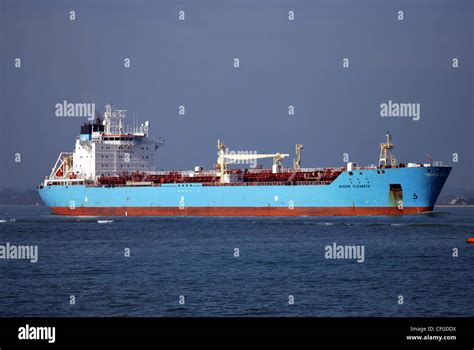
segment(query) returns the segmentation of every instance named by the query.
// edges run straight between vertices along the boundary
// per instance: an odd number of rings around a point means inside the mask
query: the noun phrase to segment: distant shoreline
[[[460,207],[465,207],[470,208],[474,207],[474,205],[435,205],[435,208],[440,207],[438,208],[443,208]]]
[[[44,207],[47,205],[40,203],[36,204],[0,204],[0,207]]]

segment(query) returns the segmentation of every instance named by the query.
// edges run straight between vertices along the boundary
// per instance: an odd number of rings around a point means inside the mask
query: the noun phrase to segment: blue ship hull
[[[80,185],[53,185],[40,188],[39,193],[45,203],[56,213],[62,215],[87,216],[155,216],[184,215],[229,216],[289,216],[312,215],[324,216],[339,215],[390,215],[413,214],[432,210],[451,169],[443,166],[373,169],[356,170],[351,173],[344,171],[330,185],[264,185],[256,183],[216,184],[189,183],[181,184],[164,184],[153,186],[130,186],[104,187]]]

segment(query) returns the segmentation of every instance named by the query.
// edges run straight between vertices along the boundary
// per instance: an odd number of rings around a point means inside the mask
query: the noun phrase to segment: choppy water
[[[0,219],[16,218],[16,222],[0,223],[0,244],[38,245],[39,259],[37,263],[21,260],[0,260],[0,316],[351,316],[474,316],[474,245],[466,244],[466,237],[474,237],[474,208],[439,208],[438,212],[404,217],[335,218],[331,217],[260,218],[111,218],[114,223],[98,224],[96,218],[74,218],[53,216],[46,207],[0,207]],[[354,260],[331,260],[325,258],[325,246],[335,243],[345,245],[364,245],[365,261],[359,264]],[[179,305],[179,295],[184,295],[185,305]],[[124,257],[125,247],[130,249],[130,257]],[[453,257],[453,248],[458,248],[459,257]],[[294,296],[294,305],[289,305],[289,295]],[[398,304],[398,295],[403,295],[403,305]],[[75,296],[75,305],[70,304],[70,295]],[[239,249],[240,257],[234,257],[235,248]]]

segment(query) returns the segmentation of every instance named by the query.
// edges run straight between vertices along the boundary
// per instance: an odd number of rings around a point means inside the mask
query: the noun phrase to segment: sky
[[[474,39],[474,5],[472,0],[348,1],[191,0],[185,1],[48,1],[0,0],[0,124],[0,181],[0,188],[34,189],[50,171],[59,153],[74,150],[74,140],[86,118],[55,116],[55,105],[65,100],[72,103],[94,103],[101,114],[107,101],[117,108],[128,110],[128,122],[150,120],[152,137],[162,136],[166,143],[156,154],[156,168],[168,170],[193,169],[197,164],[210,169],[216,161],[216,139],[223,140],[230,150],[269,153],[284,152],[293,155],[296,142],[304,144],[302,167],[343,166],[345,152],[351,161],[366,165],[378,163],[379,145],[390,130],[396,147],[394,151],[401,162],[427,162],[427,155],[454,167],[446,187],[473,190],[474,157],[472,143],[474,127]],[[387,102],[419,104],[420,118],[381,116],[380,105]],[[179,106],[185,106],[185,115],[178,115]],[[239,58],[240,67],[234,67],[234,58]],[[179,11],[184,11],[185,19],[179,20]],[[15,67],[17,57],[21,59],[21,67]],[[75,20],[70,20],[70,11],[75,11]],[[294,11],[294,20],[289,20],[289,11]],[[289,106],[294,106],[294,115],[289,114]],[[344,68],[344,58],[348,58],[349,66]],[[453,58],[457,58],[458,66],[453,68]],[[283,165],[291,166],[291,156]],[[123,66],[128,57],[131,67]],[[399,11],[403,11],[403,20],[399,20]]]

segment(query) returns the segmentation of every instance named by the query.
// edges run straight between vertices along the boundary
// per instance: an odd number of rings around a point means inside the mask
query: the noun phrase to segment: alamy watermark
[[[95,103],[71,103],[66,100],[61,103],[57,103],[55,106],[55,113],[56,117],[87,117],[90,121],[94,120],[95,116]]]
[[[357,261],[357,263],[363,263],[365,260],[365,245],[339,245],[335,242],[331,245],[327,245],[325,248],[325,259],[339,259],[350,260],[352,259]]]
[[[380,105],[380,117],[405,117],[412,118],[412,120],[417,121],[421,118],[421,110],[420,103],[399,103],[390,100],[385,103],[385,102]]]
[[[249,156],[255,155],[257,155],[257,151],[246,151],[240,150],[236,151],[232,150],[229,150],[229,148],[225,148],[224,153],[226,155],[237,155],[248,156],[250,157],[242,157],[245,159],[229,159],[229,163],[232,164],[248,164],[250,169],[251,168],[256,168],[257,166],[257,158],[253,158],[251,157]],[[218,153],[218,157],[220,155],[219,151]]]
[[[13,245],[8,242],[4,245],[0,245],[0,259],[11,260],[30,260],[31,263],[36,263],[38,260],[38,245]]]
[[[18,332],[18,340],[46,340],[50,343],[55,343],[55,327],[41,327],[31,326],[27,324],[23,327],[19,327]]]

